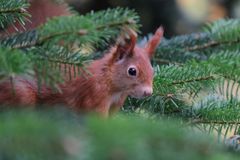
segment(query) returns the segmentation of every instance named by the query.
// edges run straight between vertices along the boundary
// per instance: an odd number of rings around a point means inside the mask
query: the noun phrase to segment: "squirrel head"
[[[137,33],[130,29],[126,29],[123,36],[120,37],[117,43],[112,52],[112,56],[110,60],[111,67],[112,81],[114,88],[118,91],[120,90],[135,98],[143,98],[151,95],[153,91],[152,87],[154,72],[153,68],[150,61],[153,56],[155,51],[159,44],[164,32],[161,26],[155,33],[150,40],[146,43],[144,47],[140,47],[136,45],[137,37]]]

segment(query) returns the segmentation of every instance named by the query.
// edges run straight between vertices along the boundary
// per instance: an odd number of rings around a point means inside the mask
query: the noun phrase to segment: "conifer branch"
[[[108,44],[106,42],[117,35],[123,26],[127,26],[136,30],[138,29],[138,24],[139,18],[133,10],[119,8],[109,10],[97,12],[93,14],[88,14],[84,16],[72,16],[60,17],[54,18],[50,20],[45,24],[41,26],[36,30],[18,34],[11,37],[6,38],[1,41],[4,45],[13,47],[14,48],[28,48],[34,46],[40,46],[46,43],[53,41],[55,43],[64,39],[64,43],[71,43],[74,41],[78,41],[82,44],[87,43],[91,43],[93,47],[98,45],[103,46]],[[112,17],[118,17],[117,19]]]
[[[216,78],[213,76],[206,76],[208,77],[203,77],[191,79],[179,81],[175,81],[169,84],[171,86],[172,85],[176,85],[188,83],[198,82],[203,81],[213,80]]]
[[[51,34],[45,37],[42,37],[36,42],[37,43],[32,45],[40,45],[45,42],[51,39],[59,36],[72,35],[74,34],[80,36],[84,36],[91,33],[90,32],[90,31],[86,29],[80,29],[79,31],[75,32],[70,31],[64,32],[55,33],[51,35]],[[109,28],[111,31],[111,28],[114,28],[127,25],[132,25],[136,23],[135,21],[132,21],[128,19],[127,20],[119,22],[107,23],[103,25],[99,25],[99,26],[96,24],[95,23],[96,27],[94,29],[99,32],[107,28]]]
[[[152,59],[155,60],[153,61],[160,65],[162,64],[167,65],[172,64],[176,65],[181,66],[184,64],[182,63],[175,62],[168,60],[157,58]]]
[[[188,47],[187,46],[186,51],[191,51],[202,50],[207,49],[213,47],[217,47],[223,45],[237,44],[236,45],[239,43],[240,43],[240,38],[239,40],[229,41],[225,41],[221,42],[211,41],[204,44],[198,45],[192,47]]]
[[[27,13],[26,9],[22,8],[12,8],[10,9],[0,9],[0,14],[11,13]]]
[[[230,124],[235,125],[240,125],[240,121],[222,121],[218,120],[220,121],[212,120],[214,121],[209,120],[195,119],[190,122],[193,124],[213,124],[228,125]]]
[[[22,27],[26,24],[25,23],[24,21],[28,19],[26,18],[30,16],[27,12],[26,10],[29,6],[29,4],[27,0],[1,0],[0,5],[0,28],[1,26],[4,30],[6,26],[11,25],[15,26],[15,22],[19,22],[19,23]],[[15,28],[16,30],[18,29],[16,28]]]
[[[88,34],[88,31],[86,30],[81,29],[77,32],[70,32],[72,31],[61,32],[55,33],[51,35],[47,35],[46,37],[40,37],[38,41],[37,40],[35,44],[32,44],[33,46],[40,45],[49,40],[56,37],[61,36],[71,35],[74,34],[79,36],[83,36]],[[28,45],[27,47],[29,47]]]
[[[231,47],[231,46],[235,46],[239,45],[240,41],[239,31],[240,25],[240,20],[236,19],[231,19],[227,20],[220,20],[215,22],[211,24],[206,27],[205,32],[179,36],[169,39],[164,39],[161,43],[156,53],[156,57],[171,61],[183,63],[189,60],[194,59],[199,61],[208,59],[211,54],[217,52],[225,50]]]

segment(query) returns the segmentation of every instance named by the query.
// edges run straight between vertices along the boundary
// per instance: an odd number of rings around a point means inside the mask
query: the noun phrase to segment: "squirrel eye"
[[[135,67],[129,67],[128,70],[128,75],[131,76],[136,76],[137,75],[137,71]]]

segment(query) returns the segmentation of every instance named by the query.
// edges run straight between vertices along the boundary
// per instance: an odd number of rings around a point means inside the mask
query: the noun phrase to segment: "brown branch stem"
[[[216,78],[213,76],[209,76],[205,77],[196,78],[192,79],[186,80],[171,82],[173,83],[169,84],[169,86],[174,85],[176,85],[181,84],[194,82],[203,81],[212,80],[210,79],[214,80]]]
[[[202,45],[198,45],[191,47],[187,47],[186,49],[187,51],[191,51],[200,50],[212,47],[219,46],[225,44],[231,44],[238,43],[240,42],[239,38],[238,40],[232,41],[227,41],[221,42],[211,41]]]
[[[240,122],[238,121],[218,121],[204,120],[195,120],[190,123],[195,124],[231,124],[240,125]]]
[[[87,35],[89,33],[88,30],[82,29],[80,29],[80,30],[76,32],[77,31],[73,32],[72,31],[60,32],[56,33],[40,38],[38,39],[40,40],[35,41],[35,43],[28,44],[22,45],[17,45],[12,48],[25,48],[37,45],[41,45],[44,42],[55,37],[65,35],[75,34],[81,36]],[[124,25],[136,23],[133,21],[128,19],[128,20],[120,22],[115,23],[111,23],[103,25],[98,26],[94,29],[98,30],[101,30],[107,27],[114,27],[120,25]]]
[[[182,63],[174,62],[164,59],[156,58],[154,58],[154,62],[155,61],[160,64],[174,64],[180,66],[184,65]]]

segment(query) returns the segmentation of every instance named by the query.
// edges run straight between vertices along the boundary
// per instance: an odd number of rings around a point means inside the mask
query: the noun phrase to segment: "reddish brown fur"
[[[130,36],[129,39],[121,39],[118,44],[114,46],[106,56],[91,63],[87,69],[91,74],[83,73],[84,75],[77,77],[72,80],[66,80],[65,84],[60,84],[61,92],[57,92],[43,85],[39,93],[36,80],[32,80],[22,77],[18,77],[13,80],[13,89],[9,80],[0,83],[0,104],[15,105],[33,106],[37,104],[45,104],[49,105],[62,104],[67,106],[74,110],[88,112],[90,111],[99,113],[106,116],[111,112],[116,112],[123,104],[127,96],[130,95],[139,98],[143,97],[143,86],[152,87],[153,71],[150,60],[155,50],[158,45],[163,34],[162,28],[159,28],[155,34],[143,49],[135,45],[136,44],[137,34],[131,30],[126,30],[127,35],[121,37]],[[65,6],[57,6],[47,0],[44,3],[37,0],[33,0],[29,11],[32,15],[31,21],[33,22],[26,25],[26,29],[31,29],[45,22],[48,17],[69,14]],[[129,65],[134,65],[138,72],[137,77],[128,77],[127,72]],[[11,28],[7,31],[11,33],[15,31]]]
[[[36,104],[37,95],[36,92],[36,86],[34,85],[29,81],[25,79],[20,78],[16,78],[15,80],[14,78],[12,83],[10,80],[0,83],[0,104],[11,105],[13,104],[19,106],[24,105],[28,106],[32,106]]]
[[[147,43],[146,47],[145,45],[146,51],[150,54],[148,55],[152,56],[154,52],[156,49],[156,48],[160,42],[161,39],[158,37],[162,37],[164,32],[162,27],[159,27],[156,32],[154,36],[150,39],[149,43]]]
[[[10,80],[0,84],[1,89],[0,92],[0,104],[9,104],[34,105],[38,103],[51,105],[56,104],[63,104],[77,111],[94,111],[105,116],[109,115],[109,111],[117,111],[123,104],[127,96],[130,95],[139,98],[143,97],[143,93],[142,86],[147,86],[152,87],[153,71],[150,61],[151,52],[147,52],[148,50],[152,50],[156,48],[158,44],[154,43],[152,44],[148,44],[146,48],[142,48],[135,46],[136,38],[130,31],[130,41],[125,42],[124,44],[120,43],[113,47],[109,53],[101,59],[92,62],[86,69],[92,74],[84,73],[85,74],[72,80],[68,80],[60,86],[62,92],[56,92],[47,87],[43,86],[40,93],[38,94],[36,82],[22,78],[16,78],[13,82],[14,84],[15,94],[12,93]],[[134,64],[139,74],[135,77],[130,77],[127,73],[127,67]],[[153,39],[160,39],[162,35],[156,34]],[[151,39],[150,43],[154,42]],[[150,45],[153,48],[149,48]]]

